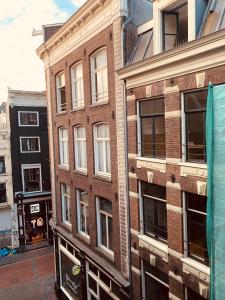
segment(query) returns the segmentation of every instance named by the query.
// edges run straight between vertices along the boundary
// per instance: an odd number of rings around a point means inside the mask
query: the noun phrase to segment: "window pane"
[[[33,168],[31,169],[25,169],[23,170],[24,176],[24,191],[27,192],[32,192],[39,191],[41,190],[40,181],[40,168]]]
[[[153,267],[146,263],[145,264],[145,279],[146,299],[149,300],[169,300],[169,288],[159,281],[165,282],[163,283],[168,284],[168,275],[162,272],[158,269]],[[158,281],[154,278],[150,276],[150,274],[160,280]]]
[[[185,194],[188,208],[205,213],[206,213],[207,197],[198,195],[197,194],[187,193]]]
[[[6,184],[5,183],[1,183],[0,186],[0,203],[5,203],[6,201]]]
[[[0,157],[0,174],[4,174],[5,172],[5,162],[4,157]]]
[[[102,214],[100,214],[100,219],[101,235],[101,244],[103,244],[106,248],[107,246],[107,242],[106,227],[106,216]]]
[[[140,116],[144,116],[160,114],[164,114],[165,109],[164,108],[164,99],[162,98],[158,99],[156,99],[141,101],[140,104]]]
[[[63,252],[59,252],[61,253],[61,269],[62,285],[63,287],[69,294],[73,299],[82,300],[83,298],[81,288],[81,279],[80,272],[78,275],[74,275],[72,271],[75,264],[75,263],[68,258]]]
[[[106,293],[100,286],[100,298],[98,299],[103,300],[109,300],[114,298],[110,297],[108,293]]]
[[[192,290],[188,288],[187,291],[188,296],[187,300],[203,300],[206,298],[204,298]]]
[[[99,124],[98,126],[97,124],[97,138],[109,138],[109,129],[108,125],[103,124]]]
[[[192,161],[205,161],[206,157],[205,135],[205,112],[195,112],[193,113],[187,113],[186,116],[186,124],[187,130],[186,128],[187,149],[187,160]]]
[[[97,284],[95,280],[90,276],[88,276],[89,286],[90,289],[96,294],[97,294]]]
[[[143,182],[142,185],[142,191],[143,195],[153,196],[154,197],[166,200],[166,189],[165,187],[153,184],[151,184]]]
[[[156,117],[155,120],[155,157],[165,157],[165,122],[164,117]]]
[[[207,254],[206,233],[206,216],[201,214],[189,211],[188,214],[188,227],[189,245],[189,249],[190,255],[195,257],[200,258],[203,260],[208,260]]]
[[[112,214],[112,204],[109,200],[102,198],[100,198],[100,210],[102,210],[110,214]]]
[[[155,225],[154,227],[155,219],[155,214],[154,205],[154,201],[148,198],[143,197],[144,215],[144,228],[145,234],[149,235],[154,234],[155,234]]]
[[[20,124],[22,125],[26,125],[33,126],[38,125],[37,113],[35,112],[19,112],[20,120]]]
[[[177,25],[178,27],[177,20],[177,14],[168,14],[164,13],[164,26],[165,26],[164,28],[165,34],[175,34],[176,36],[177,32]]]
[[[155,203],[156,207],[156,220],[157,228],[156,235],[161,238],[167,240],[167,215],[166,204],[165,202],[157,201],[156,199]]]
[[[206,110],[207,96],[207,90],[203,91],[190,93],[185,94],[185,111],[202,110]]]
[[[154,145],[153,126],[153,118],[142,118],[142,155],[145,157],[153,157],[154,155]]]
[[[108,217],[108,233],[109,243],[108,248],[111,250],[113,250],[113,238],[112,233],[113,229],[112,222],[112,218],[110,217]]]

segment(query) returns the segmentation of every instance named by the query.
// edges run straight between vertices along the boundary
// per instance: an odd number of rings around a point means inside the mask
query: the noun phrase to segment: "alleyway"
[[[0,266],[0,299],[5,300],[55,300],[57,299],[54,292],[54,263],[53,252],[48,250],[46,251],[37,250],[33,253],[28,253],[28,258],[23,260]],[[36,257],[31,258],[32,254]],[[40,253],[40,256],[37,255]]]

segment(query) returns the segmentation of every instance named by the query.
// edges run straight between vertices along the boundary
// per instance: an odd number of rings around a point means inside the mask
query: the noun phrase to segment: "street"
[[[52,300],[56,300],[54,289],[54,262],[53,251],[42,254],[44,252],[37,249],[35,253],[36,257],[26,259],[1,266],[0,267],[0,299],[5,300],[46,300],[44,299]],[[39,257],[37,251],[41,252]]]

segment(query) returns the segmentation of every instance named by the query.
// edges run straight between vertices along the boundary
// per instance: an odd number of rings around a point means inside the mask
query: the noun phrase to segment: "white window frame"
[[[86,134],[86,128],[83,126],[79,126],[79,125],[74,127],[74,144],[75,162],[75,169],[82,172],[87,173],[87,151]],[[77,133],[79,128],[83,128],[84,130],[84,137],[80,138],[78,138]],[[82,153],[80,158],[81,164],[84,166],[79,166],[79,158],[78,143],[81,143]]]
[[[18,119],[19,127],[39,127],[39,112],[37,111],[18,111]],[[36,114],[37,118],[37,124],[35,125],[27,125],[21,124],[21,120],[20,117],[21,113],[31,113]]]
[[[60,183],[60,192],[61,198],[62,216],[62,223],[65,224],[70,227],[72,226],[71,221],[71,213],[70,209],[71,204],[70,187],[69,185],[64,183]],[[67,202],[68,212],[68,219],[70,220],[66,220],[65,211],[65,201]]]
[[[56,85],[56,99],[57,109],[57,113],[62,113],[66,112],[67,106],[66,101],[65,104],[62,104],[62,101],[60,91],[59,93],[60,88],[65,87],[65,72],[63,71],[61,72],[60,73],[56,75],[55,81]],[[63,84],[59,85],[59,78],[62,77]],[[63,109],[64,108],[66,109]]]
[[[22,176],[22,180],[23,192],[27,194],[34,193],[42,192],[43,191],[42,182],[42,173],[41,164],[22,164],[21,167]],[[38,191],[30,192],[26,192],[25,189],[25,185],[24,170],[28,170],[26,169],[39,169],[40,171],[40,178],[39,182],[40,190]]]
[[[62,265],[61,258],[61,252],[62,252],[75,264],[81,266],[81,262],[65,248],[61,243],[61,237],[58,241],[59,253],[59,261],[60,277],[60,288],[63,292],[68,298],[70,300],[74,300],[71,296],[65,289],[62,284],[62,272],[61,263]],[[74,250],[75,252],[75,249]]]
[[[40,137],[38,136],[21,136],[20,139],[20,152],[23,153],[36,153],[41,152],[40,143]],[[38,149],[40,150],[34,151],[23,151],[22,146],[22,139],[38,139]]]
[[[104,47],[95,52],[91,57],[91,76],[92,94],[92,104],[105,103],[107,103],[109,100],[109,92],[108,73],[108,60],[107,49],[108,48]],[[101,94],[97,93],[96,88],[96,74],[101,72],[102,74],[106,68],[107,72],[107,79],[106,77],[107,83],[107,90],[102,92]],[[94,65],[94,62],[95,58],[102,52],[104,52],[106,55],[106,66],[101,67],[96,69]],[[102,94],[103,94],[102,99],[100,97],[100,100],[97,98]],[[107,95],[104,95],[105,94]]]
[[[90,239],[90,237],[87,230],[87,211],[89,208],[89,204],[81,201],[81,192],[89,194],[87,192],[79,189],[76,189],[77,208],[77,209],[77,221],[78,233],[82,234],[83,235],[87,238]],[[85,206],[84,207],[85,215],[85,231],[82,231],[81,218],[81,205]]]
[[[74,110],[85,107],[84,106],[84,90],[83,71],[83,66],[82,61],[79,61],[71,67],[71,77],[72,95],[72,106]],[[82,76],[78,77],[75,78],[75,71],[81,66]],[[79,91],[82,96],[82,98],[76,98],[77,95],[76,90],[80,90]]]
[[[114,258],[114,251],[108,248],[109,244],[109,240],[108,223],[108,218],[111,217],[112,221],[112,227],[113,225],[113,215],[102,210],[100,210],[100,201],[101,197],[96,197],[96,207],[97,225],[97,235],[98,247],[102,249],[108,253],[108,254]],[[101,223],[100,219],[101,215],[102,214],[106,216],[106,230],[107,248],[106,246],[102,244],[101,224]],[[107,199],[106,199],[106,200],[110,201]]]
[[[59,148],[59,165],[68,169],[69,167],[69,153],[68,136],[68,129],[64,127],[59,127],[58,130]],[[65,129],[66,132],[67,130],[67,137],[65,138],[63,133]]]
[[[96,266],[98,270],[98,275],[94,274],[89,268],[89,263],[90,262],[86,261],[86,274],[87,288],[87,292],[88,300],[91,300],[91,296],[95,297],[97,299],[95,300],[99,300],[100,299],[100,295],[99,290],[100,292],[100,287],[107,293],[108,293],[111,298],[115,300],[119,300],[119,298],[115,295],[113,294],[112,289],[112,280],[110,280],[110,287],[105,284],[100,278],[100,271],[97,266]],[[94,293],[89,287],[89,276],[96,282],[97,288],[97,294]]]
[[[108,123],[99,123],[95,124],[93,129],[94,131],[94,148],[95,166],[95,174],[98,175],[105,177],[111,178],[111,161],[110,136],[110,128]],[[101,125],[104,125],[108,127],[109,135],[109,137],[107,138],[97,138],[97,127]],[[101,171],[99,169],[99,159],[98,161],[99,155],[99,148],[98,141],[103,142],[103,169],[105,170]],[[109,143],[109,160],[110,158],[109,167],[109,172],[107,172],[107,160],[106,143]]]

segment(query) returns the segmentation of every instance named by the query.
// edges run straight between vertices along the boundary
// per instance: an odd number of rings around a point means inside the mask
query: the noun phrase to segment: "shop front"
[[[55,247],[56,277],[57,279],[56,286],[60,299],[79,300],[107,300],[114,299],[112,300],[128,299],[122,292],[122,287],[113,279],[109,275],[106,270],[104,270],[89,257],[85,256],[84,253],[60,236],[55,235]]]
[[[52,233],[51,228],[49,224],[49,221],[52,215],[52,211],[51,200],[48,196],[43,198],[39,197],[37,198],[28,198],[30,199],[25,198],[17,202],[18,220],[20,246],[36,244],[45,241],[50,241],[52,238]]]

